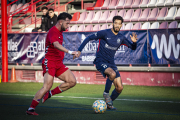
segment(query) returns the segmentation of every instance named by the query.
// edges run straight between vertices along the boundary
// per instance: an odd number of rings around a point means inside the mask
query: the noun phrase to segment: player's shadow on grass
[[[94,113],[92,107],[91,102],[93,105],[93,101],[95,100],[81,99],[76,99],[70,98],[72,99],[63,98],[57,99],[59,98],[51,98],[47,100],[44,104],[40,103],[37,108],[37,109],[42,108],[44,109],[42,110],[51,109],[58,109],[58,111],[62,113],[66,113],[67,111],[71,112],[72,111],[74,115],[74,110],[75,111],[76,111],[75,113]]]

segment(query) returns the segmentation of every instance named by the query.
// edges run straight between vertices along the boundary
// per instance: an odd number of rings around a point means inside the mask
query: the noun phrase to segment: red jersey
[[[58,49],[54,47],[53,42],[54,42],[58,41],[60,45],[61,43],[61,46],[63,42],[63,38],[62,31],[59,31],[54,25],[48,32],[46,37],[45,50],[45,58],[49,60],[58,61],[56,60],[60,61],[58,60],[62,61],[64,58],[64,52],[59,50]]]

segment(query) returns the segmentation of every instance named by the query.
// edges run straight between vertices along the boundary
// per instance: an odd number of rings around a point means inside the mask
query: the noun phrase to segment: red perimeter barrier
[[[141,71],[135,72],[129,72],[131,71],[126,72],[120,71],[121,78],[124,85],[133,85],[152,86],[174,86],[179,87],[180,85],[180,73],[176,72],[139,72]],[[105,84],[106,80],[98,71],[72,71],[75,76],[77,80],[77,83],[86,84]],[[16,77],[18,81],[23,82],[43,82],[44,77],[43,76],[42,71],[23,70],[16,70]],[[60,80],[56,78],[55,77],[54,82],[58,83],[62,83],[63,81]],[[23,77],[26,76],[28,77]]]

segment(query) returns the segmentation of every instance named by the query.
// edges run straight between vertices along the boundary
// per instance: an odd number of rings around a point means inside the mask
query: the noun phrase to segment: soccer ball
[[[104,113],[106,111],[107,107],[106,102],[102,100],[97,100],[93,103],[92,107],[95,113]]]

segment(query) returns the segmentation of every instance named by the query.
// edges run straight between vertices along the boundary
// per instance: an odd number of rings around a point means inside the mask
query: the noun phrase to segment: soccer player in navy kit
[[[96,57],[93,63],[95,64],[98,71],[101,72],[104,77],[108,76],[107,80],[106,81],[105,89],[103,95],[107,104],[107,108],[112,110],[116,110],[116,109],[113,105],[113,101],[117,98],[122,91],[123,89],[122,81],[118,70],[114,62],[114,57],[117,50],[121,45],[125,45],[133,50],[137,49],[136,48],[137,36],[135,33],[132,33],[132,37],[130,34],[131,40],[133,42],[128,41],[126,37],[119,32],[122,26],[123,20],[124,19],[120,16],[114,16],[113,19],[113,28],[99,31],[98,32],[87,37],[80,46],[78,50],[78,55],[73,57],[74,58],[79,57],[84,46],[91,40],[98,40],[99,38],[99,45],[96,53]],[[115,86],[115,88],[112,93],[110,97],[109,95],[109,91],[111,87],[112,83],[113,82]]]

